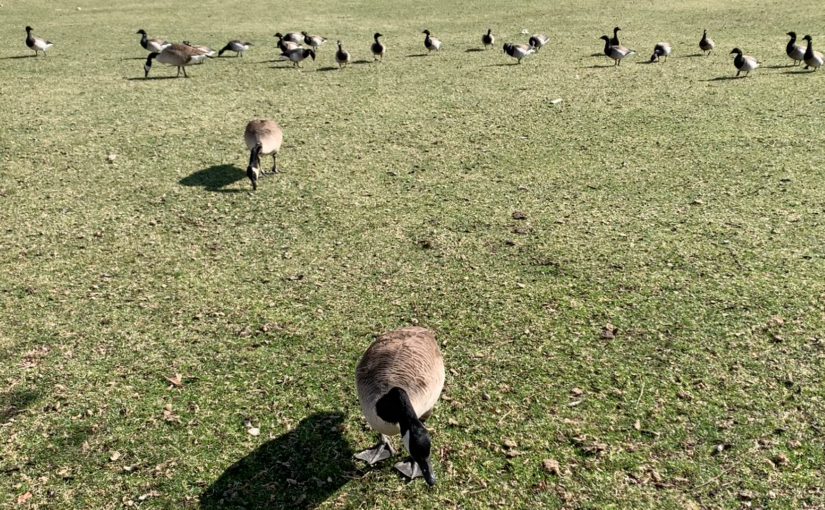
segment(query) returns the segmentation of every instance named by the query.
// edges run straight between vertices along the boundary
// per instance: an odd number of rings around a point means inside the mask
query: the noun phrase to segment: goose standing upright
[[[786,34],[791,38],[788,43],[786,47],[786,53],[793,61],[793,65],[795,66],[804,61],[805,54],[806,50],[805,46],[795,44],[797,36],[794,31],[791,31]]]
[[[549,39],[546,35],[537,33],[531,36],[528,42],[529,46],[533,47],[537,52],[545,45],[546,45]]]
[[[236,52],[236,57],[240,56],[241,57],[243,56],[243,52],[248,50],[252,45],[250,42],[242,40],[232,40],[225,45],[218,53],[220,57],[224,52],[229,51]]]
[[[615,66],[619,66],[622,59],[628,56],[628,55],[635,54],[635,52],[623,46],[617,46],[611,45],[609,36],[603,35],[600,39],[604,40],[605,44],[604,51],[605,55],[614,60]]]
[[[374,35],[374,42],[371,46],[370,49],[374,57],[374,61],[379,60],[383,61],[383,57],[386,51],[386,45],[378,40],[378,38],[384,36],[380,33],[376,32]]]
[[[712,50],[714,49],[715,45],[714,41],[710,38],[707,37],[707,31],[708,30],[704,29],[702,38],[699,43],[699,47],[703,52],[707,52],[705,56],[709,56]]]
[[[815,71],[822,66],[825,61],[825,56],[821,53],[813,50],[812,43],[812,39],[810,35],[805,35],[802,39],[807,41],[807,46],[804,57],[804,61],[806,65],[805,69],[812,67]]]
[[[738,48],[734,48],[729,54],[736,54],[734,61],[734,65],[737,69],[736,77],[739,77],[741,72],[745,72],[745,77],[749,76],[749,72],[759,67],[759,63],[755,57],[744,55],[743,54],[742,50]]]
[[[366,461],[371,465],[396,454],[387,437],[400,433],[405,447],[412,457],[408,460],[396,463],[394,467],[411,479],[422,476],[429,485],[434,485],[435,479],[430,462],[431,438],[423,423],[432,413],[445,381],[443,358],[432,332],[420,327],[403,327],[380,335],[366,350],[356,369],[356,383],[359,402],[363,413],[371,427],[379,433],[379,444],[356,455],[358,459]]]
[[[488,46],[493,47],[494,47],[495,38],[491,33],[491,28],[488,28],[488,29],[487,33],[482,35],[481,40],[481,41],[483,45],[486,50]]]
[[[146,31],[144,29],[140,29],[135,33],[143,35],[140,41],[141,48],[142,47],[151,53],[152,52],[159,52],[171,44],[161,39],[153,38],[155,39],[148,39]]]
[[[26,33],[26,38],[25,42],[27,46],[35,52],[35,56],[38,56],[38,51],[42,51],[45,58],[47,55],[45,51],[53,45],[53,43],[42,38],[31,35],[33,28],[27,25],[25,29]]]
[[[351,57],[350,53],[342,49],[342,45],[341,40],[337,41],[338,49],[335,55],[335,62],[339,64],[339,69],[350,63]]]
[[[519,65],[522,59],[536,51],[534,47],[525,45],[520,45],[505,43],[503,46],[503,51],[508,55],[517,59]]]
[[[651,57],[651,62],[659,60],[663,55],[665,58],[665,62],[671,51],[671,46],[666,42],[660,42],[655,45],[653,54]]]
[[[438,38],[432,37],[430,31],[426,28],[422,33],[426,35],[424,42],[425,47],[430,53],[433,51],[439,51],[442,43]]]
[[[154,52],[149,54],[144,65],[145,75],[146,79],[152,66],[153,60],[169,65],[177,67],[177,73],[176,77],[179,77],[182,68],[185,77],[189,78],[184,67],[188,65],[201,63],[207,57],[206,54],[190,46],[179,44],[171,44],[163,49],[161,52]]]
[[[260,177],[264,177],[279,172],[276,166],[276,160],[277,154],[280,149],[283,139],[283,135],[281,127],[274,121],[270,119],[251,120],[245,128],[244,137],[245,143],[250,151],[250,160],[247,169],[247,175],[252,184],[253,190],[257,190],[257,184]],[[273,165],[272,170],[268,173],[260,169],[260,154],[268,155],[272,153],[273,159]]]
[[[614,27],[613,32],[613,36],[610,40],[610,44],[613,46],[620,46],[620,44],[617,33],[621,30],[619,27]]]

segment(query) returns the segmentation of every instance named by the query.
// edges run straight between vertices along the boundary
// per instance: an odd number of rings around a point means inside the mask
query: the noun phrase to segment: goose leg
[[[370,466],[380,461],[391,457],[397,455],[397,451],[391,445],[387,436],[383,434],[379,434],[379,443],[371,448],[363,451],[355,455],[355,458],[366,461]]]
[[[280,173],[276,166],[276,162],[277,152],[273,152],[273,165],[271,173],[273,174]]]
[[[182,67],[185,78],[188,78],[188,76],[185,69],[185,65],[184,67]]]
[[[180,73],[180,69],[181,69],[178,65],[177,70],[176,78],[179,77]]]

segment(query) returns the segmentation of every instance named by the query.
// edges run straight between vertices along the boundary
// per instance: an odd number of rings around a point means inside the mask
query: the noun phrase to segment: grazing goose
[[[216,52],[215,50],[209,47],[201,45],[193,45],[187,40],[183,40],[183,45],[190,47],[200,52],[209,58],[213,58]]]
[[[379,59],[383,62],[383,57],[386,51],[386,45],[378,40],[378,38],[384,36],[379,33],[374,33],[374,42],[370,48],[374,56],[374,61]]]
[[[549,40],[549,38],[543,34],[533,34],[527,43],[537,51],[541,49],[545,45],[546,45]]]
[[[815,72],[821,66],[825,60],[825,56],[821,53],[813,50],[812,43],[812,39],[810,35],[805,35],[802,39],[807,41],[807,46],[804,57],[804,61],[806,64],[805,70],[813,66]]]
[[[665,61],[671,52],[671,46],[666,42],[660,42],[655,45],[653,54],[651,57],[651,62],[659,60],[663,56],[665,57]]]
[[[736,54],[734,61],[734,65],[737,69],[736,77],[739,77],[741,72],[746,72],[745,76],[748,76],[750,71],[754,70],[759,66],[759,62],[754,57],[743,55],[742,49],[734,48],[729,54]]]
[[[236,57],[238,56],[243,57],[243,52],[248,50],[252,45],[252,43],[246,41],[240,40],[233,40],[228,42],[226,46],[221,49],[218,53],[219,56],[222,56],[223,52],[230,51],[236,52]]]
[[[699,43],[699,47],[703,52],[707,52],[705,56],[709,56],[711,52],[714,48],[715,44],[713,40],[707,37],[707,31],[708,30],[704,29],[702,38]]]
[[[793,65],[795,66],[802,62],[804,58],[806,50],[805,46],[795,44],[797,35],[792,31],[787,33],[791,38],[786,47],[786,53],[793,61]]]
[[[605,40],[605,46],[604,51],[605,55],[614,60],[616,66],[619,66],[622,59],[628,56],[628,55],[635,54],[635,52],[623,46],[615,46],[611,45],[609,36],[604,35],[600,39]]]
[[[176,77],[179,77],[182,68],[184,76],[188,78],[184,66],[201,63],[206,58],[206,54],[190,46],[179,44],[171,44],[159,52],[154,52],[149,54],[144,66],[145,74],[146,79],[152,66],[153,60],[169,65],[176,66],[178,70]]]
[[[38,51],[42,51],[45,58],[47,56],[46,51],[49,48],[54,44],[49,41],[32,35],[31,32],[33,30],[29,25],[25,29],[27,35],[25,41],[27,46],[31,49],[35,51],[35,56],[38,56]]]
[[[304,32],[289,32],[283,36],[283,39],[288,42],[292,42],[300,44],[304,42]]]
[[[488,46],[493,47],[494,47],[495,37],[491,34],[491,30],[489,27],[488,30],[486,34],[482,35],[481,41],[484,46],[485,50]]]
[[[276,166],[276,158],[283,140],[283,135],[281,127],[275,122],[269,119],[250,120],[245,129],[244,136],[245,143],[250,151],[250,157],[249,164],[247,168],[247,175],[251,182],[254,190],[257,190],[257,183],[259,178],[279,172]],[[273,159],[273,165],[272,170],[268,173],[260,169],[260,154],[268,155],[272,153]]]
[[[335,62],[339,65],[339,69],[346,65],[350,64],[351,58],[350,53],[342,49],[342,45],[340,40],[337,41],[338,49],[335,55]]]
[[[304,38],[303,42],[313,48],[313,50],[317,52],[319,47],[327,41],[327,39],[323,37],[315,35],[310,36],[305,30],[302,34],[303,34]]]
[[[140,44],[143,48],[150,52],[159,52],[171,44],[161,39],[148,39],[146,31],[143,29],[139,29],[135,34],[141,34],[142,36]]]
[[[277,33],[274,35],[279,38],[277,46],[282,52],[285,52],[299,47],[298,43],[293,42],[285,40],[283,34]]]
[[[434,485],[435,479],[430,462],[431,440],[428,432],[422,423],[430,416],[442,390],[445,378],[443,359],[432,332],[420,327],[403,327],[383,334],[366,350],[356,369],[356,381],[358,396],[362,411],[371,427],[379,433],[379,443],[374,447],[357,454],[356,458],[366,461],[371,465],[396,454],[387,436],[401,434],[404,445],[412,458],[396,463],[394,467],[411,479],[422,476],[429,485]]]
[[[425,48],[431,53],[433,51],[439,51],[441,46],[441,41],[435,37],[431,37],[431,32],[426,28],[422,33],[426,34],[426,37],[424,41]]]
[[[613,32],[613,36],[610,40],[610,44],[613,46],[620,46],[620,43],[618,37],[617,32],[621,30],[619,27],[614,27]]]
[[[534,47],[525,45],[520,45],[505,43],[503,47],[503,51],[508,55],[517,59],[520,65],[522,59],[536,51]]]
[[[279,57],[282,60],[287,60],[292,61],[294,67],[300,67],[300,62],[310,56],[314,62],[316,54],[313,50],[306,49],[299,47],[282,53]]]

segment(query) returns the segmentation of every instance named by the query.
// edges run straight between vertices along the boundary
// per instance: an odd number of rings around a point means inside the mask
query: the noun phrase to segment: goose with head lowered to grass
[[[482,35],[481,40],[482,43],[485,49],[489,46],[494,48],[495,36],[491,34],[491,30],[489,27],[488,30],[486,34]]]
[[[806,50],[805,46],[796,44],[797,34],[793,31],[791,31],[786,34],[791,38],[787,44],[786,49],[786,53],[789,58],[793,60],[793,65],[795,66],[804,61],[804,58]]]
[[[250,158],[247,170],[247,175],[252,184],[253,190],[257,190],[258,179],[279,172],[276,166],[276,158],[282,144],[283,138],[282,128],[274,121],[270,119],[259,119],[250,121],[245,128],[244,139],[248,149],[250,150]],[[273,159],[273,166],[271,172],[266,172],[260,169],[260,154],[268,155],[272,153]]]
[[[303,32],[287,32],[283,37],[284,40],[288,42],[293,42],[299,44],[304,43],[304,37]]]
[[[45,58],[47,56],[46,51],[49,47],[53,46],[53,43],[44,39],[32,35],[33,28],[27,25],[25,29],[26,33],[26,45],[35,52],[35,56],[38,56],[38,51],[42,51]]]
[[[310,56],[314,62],[316,56],[315,52],[312,50],[300,47],[284,52],[278,58],[282,60],[287,60],[293,62],[293,67],[300,67],[300,62],[304,60]]]
[[[537,34],[532,35],[529,39],[528,44],[532,47],[537,51],[539,51],[549,41],[549,37],[543,34]]]
[[[236,57],[238,56],[243,57],[243,52],[248,50],[252,45],[250,42],[242,40],[232,40],[225,45],[218,53],[219,56],[222,56],[225,51],[231,51],[236,53]]]
[[[825,56],[821,53],[813,50],[812,43],[812,39],[810,35],[805,35],[802,39],[807,41],[807,46],[804,57],[804,61],[806,65],[805,69],[813,67],[814,72],[825,63]]]
[[[445,378],[443,358],[432,332],[420,327],[403,327],[380,335],[366,350],[356,369],[356,383],[359,402],[363,413],[371,427],[379,433],[379,444],[358,454],[355,457],[372,465],[397,453],[390,444],[388,436],[401,434],[404,445],[412,458],[396,463],[394,467],[411,479],[422,476],[429,485],[434,485],[435,479],[430,462],[431,438],[423,423],[430,416],[443,388]]]
[[[671,52],[671,47],[669,43],[665,42],[660,42],[655,45],[653,53],[651,57],[651,62],[658,61],[663,57],[667,60],[667,58]]]
[[[370,48],[371,51],[374,56],[374,61],[379,59],[383,62],[383,57],[386,51],[386,45],[378,40],[378,38],[384,36],[380,33],[376,32],[374,35],[374,41]]]
[[[438,38],[432,37],[430,31],[426,28],[422,33],[426,35],[424,42],[424,45],[430,54],[433,51],[439,51],[442,43]]]
[[[140,29],[135,33],[142,35],[140,42],[141,47],[145,49],[150,52],[159,52],[171,44],[161,39],[156,38],[152,39],[148,39],[146,31],[144,29]]]
[[[512,57],[517,59],[519,65],[522,59],[536,51],[534,47],[525,45],[505,43],[503,46],[503,52]]]
[[[743,55],[743,51],[738,48],[734,48],[729,54],[736,54],[734,61],[734,65],[737,69],[736,77],[739,77],[741,72],[745,72],[745,76],[749,76],[749,72],[757,68],[760,64],[757,59],[751,56]]]
[[[184,76],[188,78],[185,68],[188,65],[201,63],[207,57],[205,53],[190,46],[179,44],[171,44],[163,49],[161,52],[154,52],[149,54],[144,66],[145,74],[146,79],[152,66],[153,60],[169,65],[177,67],[177,73],[176,78],[180,76],[181,69],[183,69]]]
[[[613,59],[616,66],[619,66],[622,59],[632,54],[635,54],[635,52],[623,46],[617,46],[611,45],[609,36],[604,35],[600,38],[605,41],[604,54],[610,58]]]

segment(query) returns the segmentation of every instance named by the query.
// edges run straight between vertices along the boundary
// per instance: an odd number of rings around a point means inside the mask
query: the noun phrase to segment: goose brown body
[[[803,61],[804,61],[804,58],[806,50],[805,46],[795,44],[797,36],[795,32],[791,31],[786,34],[791,37],[786,47],[786,53],[789,58],[793,60],[793,65],[797,65]]]
[[[407,393],[415,413],[421,419],[429,416],[440,395],[445,379],[443,358],[432,333],[425,328],[417,327],[404,327],[383,334],[371,344],[364,354],[356,369],[356,381],[358,396],[362,411],[372,428],[385,435],[393,435],[401,433],[398,423],[387,423],[379,417],[376,411],[376,403],[393,388],[401,388]]]
[[[186,73],[185,66],[200,63],[208,56],[200,50],[193,47],[181,44],[171,44],[163,49],[160,53],[156,52],[150,53],[144,66],[145,74],[147,78],[151,68],[153,60],[169,65],[174,66],[178,68],[177,76],[179,76],[182,68],[185,77],[188,77]]]
[[[270,173],[277,173],[276,161],[277,155],[281,147],[283,139],[283,133],[281,127],[274,121],[270,119],[257,119],[249,122],[246,127],[244,133],[244,138],[247,148],[251,151],[250,156],[250,161],[247,171],[247,175],[252,182],[253,189],[257,189],[257,180],[263,175],[267,175],[267,173],[260,170],[260,154],[267,155],[272,154],[273,158],[273,167]]]
[[[424,42],[424,45],[428,52],[439,51],[442,44],[440,39],[431,36],[431,32],[427,29],[422,32],[426,35]]]
[[[535,34],[530,37],[528,42],[529,46],[533,47],[537,52],[545,45],[546,45],[549,39],[546,35],[542,34]]]
[[[822,53],[813,50],[812,43],[812,39],[810,35],[807,35],[802,38],[808,42],[804,56],[804,61],[806,65],[805,69],[813,68],[815,71],[825,63],[825,57]]]

